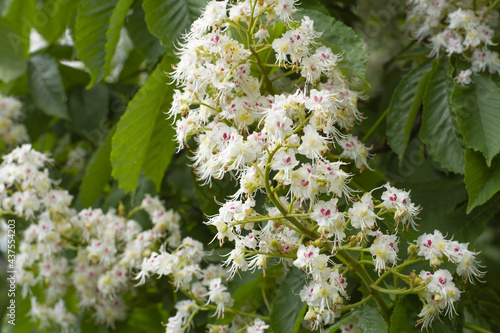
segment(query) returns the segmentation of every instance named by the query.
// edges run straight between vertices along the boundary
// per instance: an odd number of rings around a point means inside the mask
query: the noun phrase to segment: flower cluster
[[[475,252],[468,250],[468,243],[460,243],[457,241],[449,240],[445,239],[441,232],[435,230],[433,234],[424,234],[419,237],[416,242],[416,250],[418,250],[418,256],[421,256],[428,260],[432,266],[436,267],[441,265],[445,259],[457,265],[457,274],[464,279],[465,282],[474,283],[474,279],[478,279],[478,280],[484,276],[485,272],[480,271],[481,266],[476,259],[477,252]]]
[[[484,276],[485,272],[480,271],[481,266],[476,259],[477,252],[468,250],[468,243],[459,243],[458,241],[448,240],[436,229],[433,234],[423,234],[416,240],[416,244],[410,246],[409,251],[428,260],[431,266],[435,268],[439,266],[446,260],[456,265],[456,271],[457,275],[463,278],[465,282],[474,283],[474,279],[478,280]],[[451,316],[455,314],[455,302],[459,300],[461,291],[454,284],[452,275],[447,269],[437,269],[433,274],[423,270],[415,280],[419,284],[424,286],[421,296],[424,306],[419,316],[422,318],[418,321],[425,327],[429,327],[434,319],[444,312],[447,315]]]
[[[0,194],[2,214],[15,214],[31,222],[24,232],[16,259],[17,271],[17,283],[21,286],[23,297],[33,293],[33,288],[38,285],[43,288],[43,295],[34,294],[30,313],[34,319],[38,319],[41,325],[59,325],[64,332],[77,321],[75,315],[66,309],[63,299],[76,290],[78,298],[78,310],[92,309],[96,322],[113,326],[116,321],[124,320],[127,315],[127,306],[122,296],[132,290],[131,271],[140,265],[143,257],[149,256],[152,247],[163,239],[172,247],[180,244],[179,215],[171,210],[166,210],[158,199],[147,196],[141,205],[149,214],[153,227],[143,231],[141,225],[112,209],[105,213],[100,209],[85,209],[79,212],[70,207],[73,198],[67,191],[57,188],[54,180],[50,178],[46,165],[52,162],[50,158],[32,149],[30,145],[23,145],[3,157],[3,162],[0,166]]]
[[[233,300],[222,280],[227,278],[227,272],[219,266],[211,264],[203,268],[201,263],[207,253],[203,249],[203,244],[188,237],[183,239],[180,245],[174,251],[170,252],[166,251],[163,245],[158,252],[154,252],[148,257],[144,258],[141,267],[135,278],[139,285],[146,283],[146,278],[152,275],[157,275],[157,279],[163,276],[168,276],[171,283],[175,286],[176,291],[181,290],[192,299],[176,303],[177,312],[176,315],[169,318],[166,333],[176,333],[183,332],[188,328],[191,323],[191,315],[194,311],[198,312],[201,306],[210,304],[214,304],[215,316],[220,317],[224,316],[225,307],[232,306]]]
[[[317,181],[301,186],[305,173],[312,179],[320,178],[331,183],[335,177],[324,174],[330,164],[325,161],[325,153],[336,144],[344,149],[338,152],[355,160],[360,168],[367,164],[368,150],[354,137],[341,134],[340,129],[350,129],[361,116],[357,109],[358,93],[350,89],[348,81],[336,66],[341,57],[314,40],[319,34],[313,30],[313,22],[306,16],[297,24],[288,16],[294,11],[293,2],[287,5],[282,1],[250,1],[240,2],[227,9],[225,2],[212,1],[207,6],[205,13],[194,23],[179,51],[180,60],[171,76],[183,89],[175,91],[174,101],[170,112],[172,116],[181,116],[176,124],[179,147],[183,146],[192,135],[196,134],[197,149],[193,157],[193,163],[199,178],[209,183],[212,178],[221,178],[228,172],[239,175],[241,179],[249,180],[242,187],[242,194],[253,195],[254,191],[264,186],[256,177],[258,169],[252,165],[264,167],[268,158],[273,170],[282,171],[281,183],[287,185],[292,184],[294,193],[304,200],[319,195]],[[233,28],[240,30],[247,26],[248,43],[243,43],[229,36],[228,31]],[[309,170],[297,168],[299,155],[312,161]],[[285,18],[288,23],[285,27],[276,21],[274,27],[266,28],[276,16]],[[290,86],[294,92],[277,94],[275,89],[284,85]],[[273,40],[269,35],[269,29],[283,30],[282,34]],[[263,56],[276,58],[274,64],[262,63]],[[251,30],[259,23],[262,28],[258,31]],[[289,78],[297,75],[295,82]]]
[[[22,105],[17,99],[10,97],[0,97],[0,140],[4,142],[9,147],[14,147],[18,144],[29,140],[26,128],[23,124],[19,122],[23,115],[21,109]]]
[[[235,243],[225,262],[231,278],[238,272],[259,269],[264,273],[272,257],[286,267],[295,266],[304,272],[308,282],[300,292],[301,300],[309,306],[305,319],[310,320],[315,329],[334,322],[343,310],[347,298],[345,272],[357,262],[347,251],[369,252],[373,258],[372,265],[382,280],[389,272],[398,271],[399,236],[389,233],[388,223],[378,224],[387,217],[395,223],[395,231],[416,228],[420,207],[411,202],[410,193],[387,184],[354,197],[356,191],[349,186],[354,173],[368,167],[369,149],[350,132],[355,124],[363,119],[356,106],[361,93],[353,89],[346,74],[340,69],[341,56],[319,42],[320,33],[314,30],[314,23],[307,15],[297,22],[292,15],[296,10],[293,1],[239,1],[231,5],[224,2],[211,1],[202,15],[192,26],[179,48],[180,60],[170,77],[180,88],[175,93],[170,115],[176,118],[177,141],[180,149],[194,140],[196,146],[191,157],[196,174],[206,185],[230,173],[239,183],[239,187],[230,200],[222,203],[218,214],[209,217],[207,224],[217,229],[215,238],[221,245],[227,240]],[[469,267],[476,267],[475,254],[471,252]],[[263,197],[267,197],[267,205],[258,204]],[[367,276],[357,272],[363,281],[367,282]],[[408,265],[419,260],[409,257]],[[381,287],[370,285],[374,293]],[[382,188],[381,196],[374,194]],[[360,265],[354,271],[364,270]],[[435,265],[431,257],[425,257]]]
[[[473,3],[469,1],[454,1],[442,0],[438,1],[428,0],[411,0],[408,16],[409,26],[415,38],[419,40],[429,39],[431,49],[430,56],[439,56],[439,53],[444,51],[447,55],[458,54],[462,55],[471,65],[470,69],[462,71],[455,79],[458,83],[467,84],[471,83],[471,73],[487,72],[500,74],[500,59],[498,53],[489,48],[495,44],[492,40],[495,34],[494,28],[498,20],[498,12],[489,7],[489,1],[478,1]]]

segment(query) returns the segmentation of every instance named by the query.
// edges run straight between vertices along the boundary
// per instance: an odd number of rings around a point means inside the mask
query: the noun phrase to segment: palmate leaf
[[[76,18],[74,38],[75,46],[78,52],[80,60],[82,60],[89,69],[91,73],[91,81],[88,86],[90,88],[96,83],[102,80],[105,74],[106,52],[107,32],[110,27],[110,20],[114,10],[119,0],[111,0],[107,1],[97,0],[82,0],[79,5]]]
[[[68,99],[69,113],[71,120],[70,125],[71,129],[88,139],[95,145],[99,144],[102,139],[103,134],[107,129],[105,126],[109,109],[110,99],[110,92],[107,85],[100,83],[90,89],[86,89],[82,85],[72,88],[68,94]]]
[[[27,70],[27,64],[22,45],[20,44],[19,37],[6,20],[0,18],[0,81],[9,82],[21,76]]]
[[[500,156],[495,157],[492,161],[489,167],[481,153],[468,149],[466,153],[465,162],[465,182],[469,198],[467,209],[467,213],[471,212],[474,208],[483,204],[491,198],[496,193],[500,190]]]
[[[278,289],[274,300],[271,307],[271,313],[270,318],[272,331],[276,333],[288,333],[295,332],[298,325],[302,319],[301,314],[303,311],[305,305],[301,300],[298,294],[305,284],[305,277],[304,273],[296,268],[292,268],[287,274],[284,280]]]
[[[478,75],[474,77],[474,83],[464,86],[456,85],[453,91],[451,102],[453,108],[456,113],[458,122],[466,143],[467,147],[482,152],[486,160],[487,165],[491,166],[492,159],[500,152],[500,132],[499,128],[500,120],[500,89],[496,83],[487,75]]]
[[[409,300],[410,296],[406,296],[398,301],[395,306],[390,318],[391,322],[390,333],[416,333],[420,332],[409,319],[412,316],[414,316],[414,312],[419,311],[411,305],[413,305]],[[419,306],[421,305],[417,303]]]
[[[424,104],[422,120],[422,124],[419,135],[421,140],[425,143],[427,149],[432,156],[434,160],[440,163],[442,167],[459,174],[463,174],[465,161],[464,157],[465,151],[465,146],[462,135],[459,130],[455,115],[450,105],[450,100],[453,82],[451,76],[451,66],[447,59],[443,59],[435,64],[435,68],[428,84],[424,97]]]
[[[3,6],[5,17],[0,17],[0,81],[9,82],[21,77],[27,71],[27,64],[26,57],[28,53],[30,40],[30,33],[31,29],[34,25],[33,15],[35,14],[37,5],[36,0],[16,0],[6,2]]]
[[[31,57],[29,63],[29,85],[32,97],[37,107],[39,107],[46,115],[67,119],[69,119],[68,111],[65,100],[66,98],[64,88],[57,61],[51,56],[47,54],[41,54]]]
[[[140,3],[136,2],[132,7],[133,11],[131,15],[128,16],[126,24],[128,34],[132,41],[137,51],[141,53],[148,62],[156,64],[161,55],[165,53],[165,49],[160,43],[159,39],[151,34],[148,29],[146,24],[144,11]]]
[[[365,304],[355,311],[358,313],[355,316],[357,317],[360,330],[364,333],[372,333],[387,332],[388,330],[387,324],[382,316],[377,309]]]
[[[113,137],[111,159],[113,168],[112,175],[119,181],[119,186],[127,191],[135,190],[146,156],[165,154],[165,148],[157,144],[157,139],[165,145],[169,140],[171,145],[175,145],[173,141],[161,137],[165,126],[154,126],[157,121],[167,122],[160,114],[167,111],[172,98],[173,88],[167,85],[167,79],[165,72],[169,72],[175,59],[170,56],[165,56],[143,86],[129,103],[126,111],[118,123],[116,132]],[[157,160],[162,163],[155,166],[164,170],[171,159],[161,155]],[[165,136],[173,135],[172,131],[164,131]],[[154,179],[155,185],[162,180]],[[163,174],[153,173],[161,178]],[[153,134],[154,130],[161,132]],[[154,148],[150,148],[151,141]],[[174,149],[169,149],[172,154]]]
[[[110,160],[111,146],[111,140],[115,131],[115,127],[106,138],[105,142],[95,151],[87,164],[83,178],[80,187],[80,199],[82,204],[86,207],[91,206],[99,196],[103,188],[110,178],[111,174],[111,164]]]
[[[176,133],[172,120],[167,120],[163,111],[159,111],[155,123],[144,161],[143,167],[145,176],[151,179],[155,184],[157,191],[159,191],[162,180],[166,170],[169,165],[176,150],[176,145],[173,140]],[[167,98],[171,98],[171,94],[170,96]]]
[[[413,124],[422,103],[423,96],[431,74],[432,62],[427,61],[407,74],[400,82],[395,90],[391,100],[387,117],[387,128],[388,144],[399,157],[400,161],[403,159],[404,153],[408,144]]]
[[[38,18],[35,18],[37,6],[37,0],[13,0],[4,19],[9,22],[11,27],[15,33],[15,35],[10,35],[9,39],[16,50],[22,49],[27,56],[28,54],[30,43],[30,38],[31,28],[38,28],[41,24],[45,24],[47,21],[39,21]]]
[[[111,69],[112,59],[115,53],[116,47],[118,43],[121,31],[125,24],[125,20],[127,16],[129,10],[134,1],[135,0],[119,0],[115,7],[111,16],[108,29],[106,35],[107,40],[105,46],[105,56],[104,75],[108,75]]]
[[[37,30],[49,44],[53,44],[58,41],[66,30],[68,26],[70,26],[75,16],[78,1],[58,0],[45,0],[39,8],[37,12],[37,20],[40,24],[34,25]]]
[[[145,12],[147,25],[151,33],[157,37],[168,50],[173,50],[173,41],[177,40],[180,36],[179,34],[183,32],[190,27],[191,23],[200,15],[200,8],[204,7],[207,1],[203,0],[143,0],[143,7]]]

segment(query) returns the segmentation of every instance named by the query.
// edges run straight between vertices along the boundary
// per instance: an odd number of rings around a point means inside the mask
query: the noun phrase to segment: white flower
[[[278,0],[277,4],[274,8],[275,12],[280,18],[282,20],[286,22],[291,21],[291,16],[296,10],[295,5],[297,1],[295,0]]]
[[[307,246],[301,245],[297,252],[297,259],[292,263],[297,267],[306,271],[306,272],[310,272],[313,268],[315,260],[318,258],[320,249],[315,247],[312,245]]]
[[[355,202],[352,207],[348,211],[348,216],[351,221],[351,225],[356,228],[364,231],[368,229],[372,229],[376,223],[376,219],[380,219],[375,213],[373,209],[373,202],[372,197],[370,193],[365,193],[360,201]]]
[[[318,134],[315,128],[311,125],[307,125],[304,129],[304,134],[302,137],[302,142],[300,146],[297,150],[299,153],[314,160],[322,157],[322,155],[328,148],[326,139]]]
[[[399,241],[396,235],[385,235],[380,232],[376,232],[376,238],[370,247],[370,252],[374,258],[375,268],[379,275],[383,269],[384,271],[387,264],[390,263],[394,266],[397,260],[398,246]]]
[[[448,242],[438,230],[434,230],[434,234],[424,234],[419,236],[416,242],[419,249],[418,255],[424,257],[425,259],[430,261],[431,265],[437,266],[441,264],[441,260],[440,260],[443,256],[443,252],[446,248]]]
[[[256,318],[253,325],[248,327],[246,332],[249,333],[264,333],[267,328],[268,330],[269,326],[264,321],[258,318]]]
[[[457,75],[454,79],[457,83],[463,85],[467,85],[471,83],[471,77],[472,73],[471,69],[466,69],[468,70],[464,70],[460,71],[459,75]]]
[[[402,222],[404,230],[405,225],[408,231],[409,226],[416,230],[416,224],[414,221],[420,211],[420,207],[411,202],[409,192],[397,189],[391,186],[388,183],[383,186],[387,189],[382,195],[381,198],[383,200],[382,205],[384,205],[386,209],[391,210],[395,210],[394,218],[397,225]]]
[[[313,174],[311,165],[305,163],[303,166],[296,170],[292,172],[291,177],[291,190],[294,195],[299,199],[303,200],[312,199],[316,196],[318,189],[318,184]]]
[[[369,148],[365,147],[363,143],[358,139],[350,134],[344,139],[340,143],[341,147],[343,148],[342,157],[346,157],[355,161],[356,167],[360,169],[364,167],[368,167],[367,159],[371,157],[369,153]]]

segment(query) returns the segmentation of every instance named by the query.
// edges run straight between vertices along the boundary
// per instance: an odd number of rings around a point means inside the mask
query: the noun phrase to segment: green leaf
[[[37,0],[14,0],[11,5],[5,18],[10,24],[10,26],[15,33],[15,35],[10,35],[9,39],[13,46],[18,50],[23,50],[25,56],[28,54],[30,42],[30,36],[31,28],[36,28],[41,24],[45,24],[46,21],[39,22],[38,17],[35,17],[37,6]]]
[[[390,333],[417,333],[420,331],[415,328],[414,323],[410,322],[408,318],[409,318],[413,315],[414,309],[410,305],[406,297],[404,297],[398,301],[398,302],[395,306],[390,318],[391,324]]]
[[[92,205],[100,195],[105,184],[107,184],[111,176],[111,165],[110,158],[112,137],[115,131],[115,127],[107,136],[105,141],[93,154],[87,164],[83,178],[80,187],[80,196],[81,202],[86,208]]]
[[[166,328],[162,325],[162,321],[168,320],[168,318],[162,318],[162,314],[159,309],[157,305],[150,303],[142,307],[138,306],[134,307],[128,315],[128,319],[121,327],[117,327],[117,331],[125,333],[164,333]]]
[[[456,85],[452,95],[451,103],[453,108],[457,115],[457,119],[467,147],[482,152],[486,159],[488,166],[491,166],[491,161],[500,151],[500,132],[498,126],[500,123],[500,89],[494,81],[487,75],[478,75],[474,77],[474,83],[464,86]]]
[[[104,75],[108,75],[111,70],[112,59],[115,53],[116,47],[118,43],[120,36],[121,29],[124,27],[125,22],[129,9],[134,1],[135,0],[119,0],[115,7],[111,16],[108,29],[106,33],[107,41],[105,45],[105,52],[106,50],[105,60]]]
[[[143,7],[145,12],[147,25],[151,33],[160,39],[163,45],[168,49],[173,49],[172,43],[179,38],[179,34],[190,28],[191,23],[200,15],[200,10],[207,2],[203,0],[143,0]]]
[[[450,99],[453,81],[451,77],[451,66],[448,60],[445,59],[438,62],[428,84],[424,97],[424,106],[422,120],[422,125],[420,131],[420,137],[426,146],[433,159],[440,163],[442,167],[459,174],[463,174],[465,161],[464,159],[465,147],[454,113],[450,106]]]
[[[126,85],[135,86],[141,86],[140,75],[143,69],[144,57],[142,53],[136,48],[131,50],[123,64],[123,67],[118,77],[117,83]]]
[[[37,12],[37,21],[40,24],[34,24],[37,30],[49,44],[53,44],[59,40],[67,28],[73,22],[77,7],[78,1],[62,0],[44,0],[42,5]]]
[[[145,176],[151,179],[155,184],[157,191],[159,191],[164,174],[169,165],[176,150],[176,144],[174,140],[176,132],[171,120],[167,120],[165,114],[159,111],[148,148],[146,154],[143,167]],[[170,89],[169,94],[166,98],[170,102],[172,98],[173,89]]]
[[[353,74],[364,80],[367,60],[368,56],[364,48],[363,40],[354,30],[343,23],[336,20],[332,17],[315,10],[304,10],[297,12],[296,17],[301,18],[307,16],[314,21],[315,27],[318,30],[325,29],[321,37],[323,39],[339,48],[333,50],[335,53],[343,53],[344,62],[349,64],[349,68]]]
[[[90,70],[91,74],[91,81],[88,86],[89,88],[103,79],[105,73],[104,69],[106,52],[105,48],[107,41],[107,34],[110,24],[110,20],[118,0],[111,0],[107,1],[97,0],[82,0],[78,7],[77,16],[75,25],[74,42],[80,58]]]
[[[156,64],[160,56],[165,53],[165,48],[160,43],[159,39],[152,35],[149,31],[146,24],[144,10],[140,4],[140,2],[136,2],[133,7],[133,12],[127,19],[126,25],[128,34],[130,37],[135,47],[144,57],[147,60],[151,63]]]
[[[102,84],[98,84],[88,90],[81,86],[75,87],[69,92],[68,103],[72,129],[83,136],[95,146],[99,144],[103,137],[102,133],[107,131],[106,122],[106,118],[109,108],[109,103],[110,99],[108,86]]]
[[[469,197],[467,212],[468,213],[475,207],[482,205],[492,197],[496,193],[500,190],[500,156],[495,157],[492,161],[489,167],[481,153],[468,149],[465,156],[465,182]]]
[[[393,93],[389,108],[389,112],[387,116],[387,128],[388,144],[399,157],[401,163],[408,143],[414,122],[421,105],[425,90],[431,74],[432,62],[427,61],[411,71],[402,79]]]
[[[270,324],[271,328],[274,333],[288,333],[293,332],[297,321],[303,319],[298,317],[303,309],[304,304],[301,300],[298,294],[306,283],[306,278],[304,273],[296,268],[292,268],[287,274],[284,280],[278,289],[271,307]]]
[[[146,155],[158,114],[167,111],[169,107],[169,97],[172,93],[172,87],[168,86],[165,72],[170,70],[175,59],[167,55],[154,71],[143,86],[129,103],[126,111],[119,121],[115,135],[113,137],[111,159],[113,169],[112,174],[114,178],[118,180],[119,186],[127,191],[131,191],[135,190]]]
[[[2,17],[6,15],[13,0],[0,0],[0,17]]]
[[[261,273],[257,274],[251,273],[249,271],[242,273],[245,283],[240,285],[240,283],[235,285],[240,286],[234,291],[234,285],[231,286],[233,290],[230,290],[231,296],[234,300],[233,308],[239,310],[245,305],[250,297],[258,291],[260,291],[259,285],[263,279],[263,274]],[[226,325],[230,324],[235,315],[231,313],[226,313],[223,319],[217,320],[217,324]],[[242,279],[237,277],[236,279]]]
[[[435,320],[432,322],[432,326],[430,328],[432,333],[458,333],[452,321],[449,317],[445,316],[441,316],[439,319],[441,320]]]
[[[58,63],[53,57],[47,54],[39,54],[30,58],[28,71],[29,75],[29,86],[35,105],[41,109],[46,115],[67,119],[69,118],[65,98],[66,100],[64,88],[59,70]]]
[[[23,47],[18,34],[13,30],[8,22],[1,18],[0,19],[0,81],[9,82],[23,75],[27,68],[26,58],[23,51]]]
[[[387,324],[382,316],[378,311],[378,310],[365,304],[356,310],[357,314],[356,316],[358,320],[358,324],[361,332],[366,333],[376,333],[387,332],[388,330]]]
[[[90,81],[90,75],[85,71],[69,66],[60,63],[59,66],[64,86],[66,90],[68,90],[76,86],[82,85],[86,86]]]
[[[357,314],[356,313],[355,311],[350,311],[352,312],[349,312],[345,315],[340,320],[336,320],[335,323],[326,330],[325,333],[333,333],[338,331],[342,325],[343,325],[353,320],[353,316]]]
[[[213,182],[209,185],[210,184],[204,184],[196,179],[194,171],[192,174],[194,179],[195,185],[195,194],[200,208],[203,213],[207,216],[213,215],[219,213],[220,205],[215,202],[224,202],[228,196],[233,194],[237,191],[236,184],[231,178],[231,176],[226,174],[223,178]]]

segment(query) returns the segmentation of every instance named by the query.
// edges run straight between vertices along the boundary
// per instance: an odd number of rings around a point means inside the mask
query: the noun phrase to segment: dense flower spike
[[[494,32],[493,28],[497,25],[498,17],[498,12],[490,7],[488,1],[480,1],[476,2],[460,0],[456,1],[442,0],[438,1],[430,0],[411,0],[408,15],[409,27],[414,37],[420,41],[429,38],[431,50],[430,56],[438,56],[443,52],[448,56],[455,54],[460,54],[470,63],[471,67],[459,73],[454,80],[461,84],[470,84],[472,73],[488,72],[500,74],[500,59],[498,53],[491,49]]]
[[[122,297],[132,289],[131,271],[139,266],[155,244],[162,240],[171,246],[178,246],[181,242],[179,223],[180,215],[166,208],[157,198],[146,196],[141,206],[148,213],[153,225],[153,229],[143,230],[138,222],[124,217],[112,208],[106,213],[99,209],[85,209],[79,212],[70,207],[73,197],[66,191],[55,187],[57,182],[49,177],[47,166],[53,162],[49,157],[32,149],[30,145],[24,145],[3,156],[3,162],[0,166],[0,194],[2,213],[18,215],[32,222],[24,232],[16,259],[18,282],[21,288],[23,297],[27,296],[36,285],[44,288],[44,303],[35,297],[31,298],[32,307],[30,315],[44,324],[57,326],[63,331],[69,331],[76,322],[75,314],[66,310],[63,299],[69,292],[76,293],[79,300],[77,309],[92,309],[96,322],[111,326],[127,317],[127,305]],[[183,242],[183,249],[178,253],[184,253],[191,249],[193,255],[202,258],[202,245],[186,237]],[[185,263],[188,268],[185,275],[178,274],[175,283],[176,287],[188,283],[192,274],[198,274],[200,270]],[[68,250],[75,253],[72,258],[68,256]]]
[[[314,30],[314,22],[306,15],[299,21],[294,20],[295,1],[247,1],[232,3],[211,1],[199,20],[195,21],[179,48],[180,60],[171,76],[177,87],[169,115],[176,118],[176,137],[180,150],[193,136],[196,146],[192,154],[193,168],[204,185],[230,174],[238,180],[240,187],[229,201],[222,203],[218,214],[209,217],[207,224],[216,228],[216,238],[222,246],[227,240],[235,243],[224,262],[230,278],[247,270],[262,269],[264,273],[271,258],[275,257],[285,266],[294,266],[303,271],[309,280],[300,292],[301,300],[310,307],[305,317],[315,330],[334,322],[348,297],[346,290],[345,267],[337,263],[341,251],[360,248],[373,256],[374,270],[380,275],[390,266],[397,270],[399,235],[382,233],[379,223],[387,217],[393,219],[397,230],[416,229],[420,207],[411,202],[410,193],[387,184],[353,198],[354,191],[348,185],[355,172],[369,167],[370,149],[349,131],[363,118],[357,108],[357,100],[362,93],[351,88],[348,78],[338,65],[343,60],[341,56],[319,42],[320,33]],[[460,270],[467,278],[479,271],[472,252],[463,252],[462,258],[471,258]],[[217,314],[221,315],[228,298],[222,294],[209,291],[209,303],[215,303]],[[264,210],[257,202],[265,194],[269,204]],[[450,298],[445,307],[447,313],[452,314],[454,297]],[[154,263],[145,262],[142,276],[153,269]],[[424,257],[437,265],[433,252]],[[355,322],[342,330],[357,330]],[[469,79],[465,72],[460,79],[464,83]],[[260,324],[255,323],[248,331],[257,330]],[[380,197],[374,191],[385,188]]]

